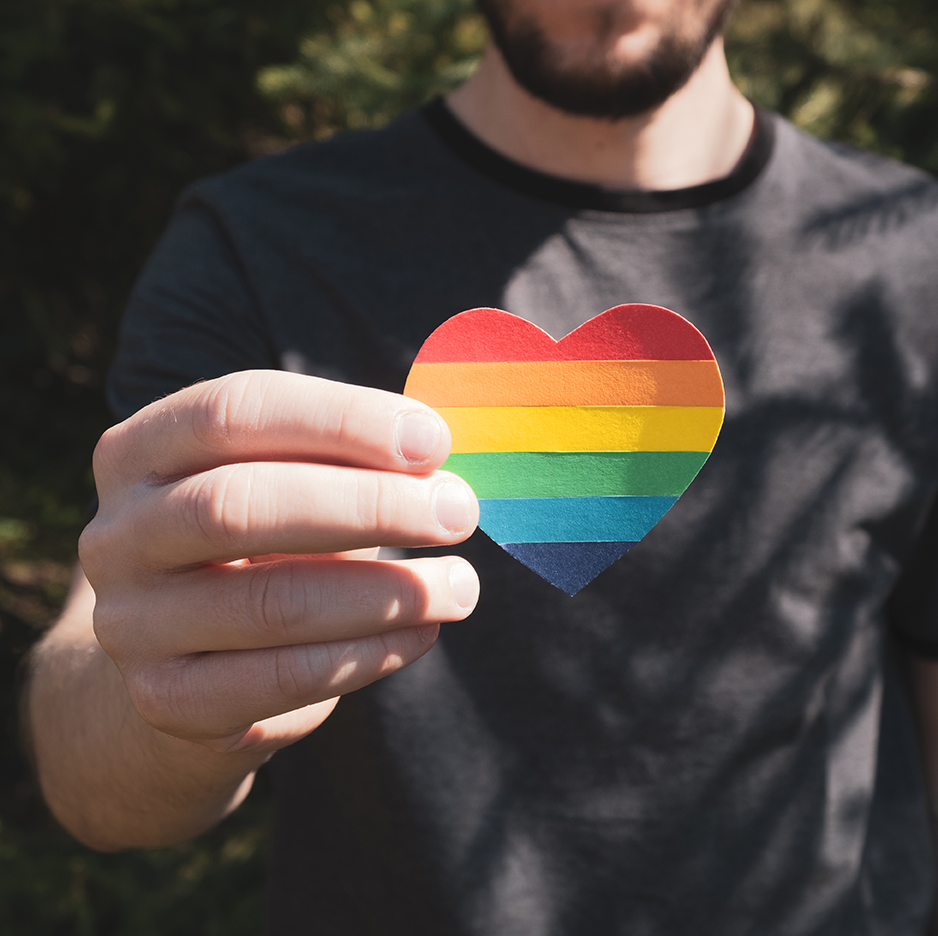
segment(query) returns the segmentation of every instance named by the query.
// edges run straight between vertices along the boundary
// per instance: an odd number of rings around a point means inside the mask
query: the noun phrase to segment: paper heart
[[[433,406],[447,421],[453,437],[452,453],[443,467],[463,477],[474,488],[480,503],[480,528],[515,558],[571,596],[642,539],[673,505],[698,473],[714,446],[724,418],[724,393],[719,369],[706,339],[689,321],[658,305],[620,305],[596,316],[559,341],[526,320],[500,310],[481,308],[457,314],[438,327],[420,348],[403,393]]]

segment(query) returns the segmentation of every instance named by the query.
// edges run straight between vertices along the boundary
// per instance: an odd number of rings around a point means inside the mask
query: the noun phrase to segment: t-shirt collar
[[[573,181],[531,169],[502,155],[475,136],[455,117],[442,98],[436,98],[423,107],[421,113],[432,129],[455,153],[474,167],[502,184],[533,197],[572,208],[646,214],[698,208],[720,201],[741,192],[758,177],[772,155],[775,136],[772,116],[756,106],[753,131],[745,150],[733,170],[721,179],[680,189],[651,191],[613,188]]]

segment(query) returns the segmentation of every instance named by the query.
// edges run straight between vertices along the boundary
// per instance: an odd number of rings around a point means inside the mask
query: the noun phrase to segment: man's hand
[[[469,487],[453,475],[433,472],[448,455],[449,433],[442,419],[420,403],[393,394],[277,372],[246,372],[193,386],[153,404],[105,434],[94,455],[100,510],[81,538],[80,557],[95,594],[94,631],[109,659],[96,666],[63,662],[95,649],[89,630],[70,613],[37,653],[31,709],[40,772],[53,809],[63,798],[52,789],[76,772],[61,769],[69,755],[61,724],[87,703],[73,696],[90,680],[111,686],[87,718],[110,712],[114,730],[94,732],[101,770],[91,770],[84,796],[108,797],[106,776],[135,754],[126,751],[127,712],[133,712],[133,749],[161,748],[161,760],[182,758],[178,771],[186,796],[198,795],[200,776],[222,814],[241,796],[233,792],[271,751],[297,740],[323,722],[339,697],[411,663],[432,647],[440,622],[465,618],[478,600],[478,580],[470,565],[457,557],[378,562],[377,546],[451,545],[467,537],[476,525],[478,507]],[[161,798],[176,804],[183,790],[173,788],[173,770],[160,769],[159,789],[143,791],[150,808],[159,810]],[[116,665],[120,679],[97,672]],[[192,825],[205,826],[206,807]],[[69,806],[56,810],[68,825]],[[70,822],[83,830],[88,820]]]

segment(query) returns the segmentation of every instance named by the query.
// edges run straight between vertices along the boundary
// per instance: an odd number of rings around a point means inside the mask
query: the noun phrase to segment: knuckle
[[[352,476],[355,488],[353,501],[354,505],[354,516],[353,521],[360,531],[377,530],[381,512],[381,483],[379,473],[375,472],[362,471],[356,473]]]
[[[193,481],[188,513],[194,526],[202,537],[210,546],[224,549],[236,547],[242,542],[249,528],[250,472],[238,471],[235,465],[211,471]]]
[[[287,647],[276,650],[273,662],[273,677],[276,690],[284,700],[293,706],[298,702],[306,704],[310,695],[319,683],[319,669],[313,662],[312,654],[295,647]]]
[[[106,550],[109,538],[104,533],[101,520],[96,518],[89,523],[80,534],[78,542],[78,551],[79,559],[86,574],[91,582],[95,581],[99,569],[107,564],[101,560]]]
[[[194,408],[192,416],[192,432],[199,444],[209,451],[229,449],[257,420],[257,413],[251,411],[250,401],[252,397],[249,391],[250,380],[247,374],[233,374],[214,381],[207,385],[199,406]]]
[[[178,733],[185,716],[179,675],[169,665],[152,665],[133,668],[124,674],[125,683],[134,708],[143,720],[156,729],[171,734]]]
[[[125,535],[127,526],[117,521],[97,517],[80,533],[78,541],[78,558],[87,578],[100,600],[102,591],[125,583],[138,581],[142,573],[139,564],[139,543],[132,537]]]
[[[120,425],[110,427],[101,436],[95,446],[92,456],[92,467],[94,476],[99,485],[107,480],[122,460],[120,439],[123,433]]]
[[[97,641],[108,656],[123,670],[129,667],[144,665],[160,653],[161,643],[146,606],[133,590],[108,588],[96,594],[92,617],[92,627]]]
[[[296,624],[320,613],[319,604],[307,588],[295,565],[290,562],[276,562],[257,567],[251,578],[248,593],[251,616],[265,637],[274,646],[292,639]]]
[[[381,536],[386,536],[396,531],[400,525],[400,511],[398,494],[395,482],[398,480],[381,472],[358,472],[357,479],[356,515],[355,521],[363,531],[372,531]]]
[[[375,638],[367,637],[352,644],[346,643],[332,643],[324,646],[325,656],[325,667],[328,678],[328,686],[324,696],[333,695],[348,691],[349,685],[356,686],[356,677],[363,672],[370,672],[374,667],[374,655]],[[362,685],[371,680],[366,680],[357,684]]]
[[[418,656],[420,652],[414,652],[413,641],[409,629],[405,628],[374,635],[360,642],[352,653],[347,647],[331,646],[330,667],[333,687],[342,687],[347,692],[349,686],[357,687],[383,678],[401,669]]]
[[[375,667],[380,676],[384,676],[399,670],[408,664],[414,656],[411,650],[412,637],[408,629],[378,635],[376,654]]]
[[[121,645],[119,639],[121,631],[119,617],[114,607],[113,602],[97,594],[93,611],[93,631],[98,642],[102,648],[115,662],[121,659]]]
[[[328,427],[336,443],[343,448],[356,448],[367,434],[368,419],[374,416],[366,412],[360,404],[360,394],[356,391],[351,393],[348,387],[340,384],[332,384],[321,392],[319,397],[323,427]]]

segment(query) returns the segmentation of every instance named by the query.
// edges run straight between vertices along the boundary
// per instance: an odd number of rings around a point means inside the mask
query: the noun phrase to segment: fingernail
[[[449,579],[454,600],[462,608],[469,609],[474,607],[479,597],[479,580],[471,566],[463,562],[457,562],[452,565],[449,572]]]
[[[406,461],[413,464],[421,464],[427,461],[435,454],[441,440],[442,432],[438,417],[426,413],[411,411],[398,416],[395,428],[398,453]]]
[[[452,534],[462,533],[468,528],[471,518],[471,505],[469,493],[463,485],[455,481],[444,481],[436,487],[433,497],[433,509],[438,522],[443,529]]]

